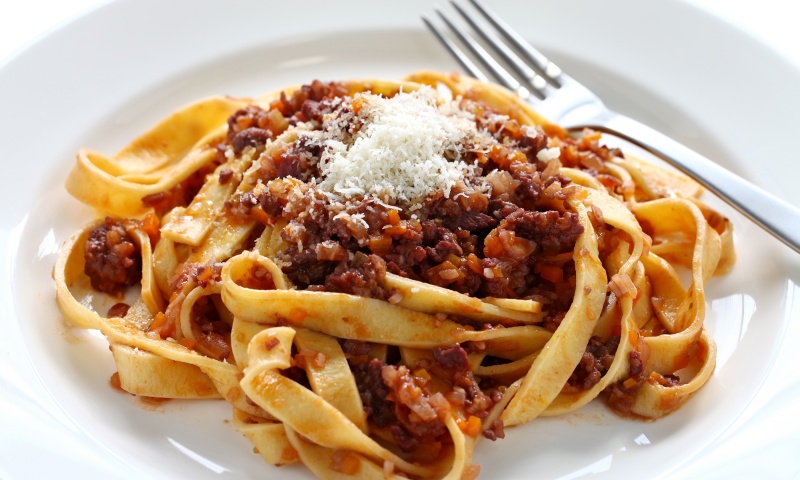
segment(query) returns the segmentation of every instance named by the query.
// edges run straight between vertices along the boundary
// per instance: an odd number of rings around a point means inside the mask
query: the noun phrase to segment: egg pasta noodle
[[[270,465],[302,463],[320,478],[476,478],[480,468],[471,461],[476,442],[504,437],[505,428],[575,411],[600,396],[620,415],[655,419],[676,410],[708,381],[715,367],[715,343],[704,328],[706,282],[729,269],[734,260],[731,222],[698,200],[702,189],[688,178],[605,147],[595,131],[572,135],[538,115],[530,106],[504,88],[457,76],[424,71],[399,82],[379,80],[310,83],[253,99],[213,97],[179,109],[112,157],[81,149],[65,186],[74,197],[97,210],[101,217],[78,230],[62,247],[54,270],[58,307],[73,326],[99,330],[108,339],[117,370],[111,382],[131,394],[158,398],[223,399],[233,407],[233,423]],[[90,288],[121,299],[109,312],[97,312],[81,300],[81,288]],[[122,294],[136,289],[135,301],[122,304]]]

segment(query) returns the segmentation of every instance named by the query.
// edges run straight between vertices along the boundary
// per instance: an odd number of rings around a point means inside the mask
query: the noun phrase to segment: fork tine
[[[529,66],[526,62],[505,43],[492,33],[482,26],[454,0],[449,1],[454,8],[467,22],[480,37],[496,51],[498,52],[508,65],[512,67],[518,74],[528,82],[529,86],[540,93],[543,97],[547,97],[551,88],[546,79]]]
[[[422,16],[422,20],[428,28],[453,56],[458,62],[470,75],[479,80],[485,82],[490,82],[488,78],[483,72],[473,61],[439,29],[424,16]]]
[[[566,76],[559,67],[549,60],[529,43],[517,32],[498,16],[483,4],[481,0],[469,0],[484,17],[511,43],[525,56],[527,60],[539,70],[543,74],[545,78],[557,87],[561,86],[562,81]]]
[[[484,66],[488,70],[492,73],[501,84],[513,91],[523,98],[534,101],[539,100],[544,96],[539,92],[532,93],[532,91],[522,85],[503,67],[475,40],[461,28],[449,20],[441,11],[438,6],[434,6],[434,10],[448,27]]]

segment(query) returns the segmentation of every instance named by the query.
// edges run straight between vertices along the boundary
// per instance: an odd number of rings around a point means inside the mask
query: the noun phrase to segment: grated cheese
[[[347,117],[346,110],[328,119],[323,126],[325,133],[324,148],[319,164],[322,180],[319,185],[321,189],[346,198],[373,196],[392,203],[407,203],[419,200],[439,190],[448,198],[451,190],[464,177],[475,177],[477,167],[461,160],[461,143],[476,133],[474,116],[452,104],[438,106],[434,91],[428,86],[407,94],[402,91],[390,99],[367,93],[357,94],[354,99],[359,99],[362,105],[354,119],[352,113]],[[361,124],[360,128],[354,132],[352,126]]]
[[[560,158],[560,154],[561,152],[560,148],[556,147],[550,147],[552,148],[541,149],[537,154],[537,159],[543,162],[549,162],[552,160]]]

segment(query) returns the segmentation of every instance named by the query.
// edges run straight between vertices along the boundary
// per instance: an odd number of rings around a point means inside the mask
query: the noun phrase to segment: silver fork
[[[487,21],[501,36],[480,25],[476,17],[452,0],[451,4],[479,36],[515,73],[510,72],[465,29],[449,19],[439,8],[433,7],[448,28],[484,67],[477,66],[466,53],[438,27],[423,16],[423,21],[458,62],[472,76],[483,81],[495,80],[534,105],[537,111],[550,120],[571,131],[578,131],[587,128],[616,136],[632,143],[659,157],[694,179],[796,252],[800,253],[800,210],[731,172],[665,135],[628,117],[608,109],[597,95],[565,73],[531,45],[479,0],[469,0],[483,19]]]

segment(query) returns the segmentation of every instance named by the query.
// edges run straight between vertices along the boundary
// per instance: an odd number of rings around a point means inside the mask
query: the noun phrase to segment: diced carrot
[[[462,259],[454,254],[448,254],[446,258],[447,262],[448,261],[455,266],[461,266],[462,262]]]
[[[520,130],[520,126],[518,122],[514,119],[510,119],[504,123],[503,128],[504,133],[507,133],[510,137],[514,138],[518,138]]]
[[[474,253],[470,253],[467,257],[467,265],[470,270],[477,274],[483,274],[483,268],[482,263],[478,257]]]
[[[481,421],[478,417],[470,415],[466,420],[458,418],[456,422],[460,429],[464,434],[472,437],[476,437],[481,431],[482,426]]]
[[[211,279],[213,275],[213,269],[209,268],[202,268],[200,272],[197,275],[197,281],[200,282],[205,282]]]
[[[253,120],[254,119],[245,115],[243,115],[236,118],[236,125],[239,131],[243,130],[252,126]]]
[[[196,344],[196,342],[195,341],[185,337],[178,340],[178,343],[191,350],[195,348]]]
[[[543,265],[540,274],[542,278],[554,284],[563,282],[563,269],[557,266],[551,265]]]
[[[515,150],[509,157],[509,163],[523,163],[527,161],[527,158],[525,154],[520,150]]]
[[[507,148],[498,144],[496,144],[491,147],[488,155],[490,159],[502,167],[507,166],[509,162],[508,155],[509,152]]]
[[[406,225],[393,225],[387,227],[383,229],[384,233],[388,235],[402,235],[406,233],[408,229]]]
[[[251,216],[258,222],[264,225],[273,225],[273,219],[265,212],[260,205],[255,205],[250,211]]]
[[[158,312],[155,316],[148,330],[147,331],[160,333],[160,330],[166,325],[167,321],[166,315],[162,312]]]
[[[387,212],[387,219],[390,224],[394,226],[395,226],[399,225],[400,221],[400,217],[398,211],[393,209],[392,209]]]
[[[428,372],[425,368],[418,368],[413,371],[414,376],[424,385],[432,378]]]
[[[270,109],[276,109],[280,111],[284,110],[283,109],[283,104],[280,99],[276,99],[271,101],[269,105]]]
[[[151,245],[155,245],[160,238],[160,223],[159,219],[155,214],[151,212],[146,215],[142,221],[142,228],[144,232],[148,235]]]
[[[375,253],[388,251],[391,248],[392,240],[391,236],[387,235],[371,235],[369,238],[369,243],[368,245],[370,250]]]

